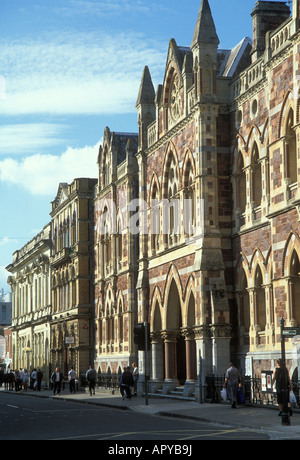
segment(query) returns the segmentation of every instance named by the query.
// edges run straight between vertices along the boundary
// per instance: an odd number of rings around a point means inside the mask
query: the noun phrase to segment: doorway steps
[[[184,396],[183,392],[184,388],[184,386],[180,386],[178,387],[177,387],[169,393],[167,394],[163,394],[161,389],[157,389],[155,393],[149,393],[149,396],[158,397],[169,399],[185,400],[190,401],[195,401],[195,393],[190,396]]]

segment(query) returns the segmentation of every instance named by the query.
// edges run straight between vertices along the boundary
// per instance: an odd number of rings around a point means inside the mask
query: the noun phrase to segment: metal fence
[[[251,404],[263,406],[277,406],[277,401],[276,392],[272,391],[265,391],[261,377],[253,376],[255,377],[244,376],[241,382],[246,404]],[[215,403],[222,403],[221,393],[226,375],[208,375],[205,380],[204,395],[204,401]],[[120,383],[121,373],[111,373],[103,374],[98,371],[97,380],[97,387],[113,391],[118,391],[120,387]],[[300,407],[300,381],[296,380],[292,380],[292,388],[296,398],[298,407]],[[88,386],[88,383],[85,377],[85,374],[81,374],[81,386]]]
[[[110,373],[104,374],[98,372],[97,377],[97,387],[100,388],[109,389],[113,391],[118,390],[120,386],[120,383],[121,373],[117,374]],[[88,386],[88,382],[85,376],[85,374],[81,374],[81,386],[84,387]]]
[[[242,378],[241,386],[245,399],[245,403],[264,406],[277,406],[277,402],[276,391],[270,390],[267,391],[263,386],[261,377],[254,376],[254,377],[246,376]],[[205,382],[205,400],[214,403],[218,403],[222,402],[221,393],[226,375],[207,375]],[[292,380],[292,389],[295,395],[298,407],[300,407],[300,381]]]

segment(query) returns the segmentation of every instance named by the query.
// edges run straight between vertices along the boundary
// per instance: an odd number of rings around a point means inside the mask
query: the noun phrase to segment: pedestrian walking
[[[130,371],[130,367],[129,366],[125,368],[120,380],[121,387],[120,388],[122,399],[128,398],[126,399],[131,399],[131,387],[134,386],[134,382],[133,377]]]
[[[35,382],[36,384],[36,379],[37,369],[36,371],[35,367],[31,373],[30,380],[30,389],[35,390],[36,387]]]
[[[24,369],[23,376],[22,381],[23,379],[23,387],[26,392],[28,388],[29,377],[29,374],[27,370],[28,369]]]
[[[133,373],[132,374],[134,382],[133,388],[134,392],[134,396],[137,396],[137,384],[139,377],[139,373],[138,368],[134,362],[132,365],[133,369]]]
[[[69,372],[68,373],[68,379],[69,383],[70,393],[74,393],[75,395],[75,385],[76,375],[73,367],[71,367]]]
[[[15,376],[13,370],[11,369],[9,373],[8,379],[9,389],[11,392],[13,389],[15,380]]]
[[[8,390],[9,388],[9,374],[8,372],[4,374],[4,384],[5,390]]]
[[[272,380],[272,385],[276,384],[276,390],[278,406],[279,406],[279,411],[278,415],[281,416],[282,414],[284,399],[284,390],[288,391],[287,392],[288,406],[289,415],[292,416],[293,412],[291,406],[289,396],[290,391],[292,388],[289,374],[288,369],[283,367],[281,358],[276,360],[276,365],[273,371]]]
[[[36,387],[37,391],[41,391],[41,388],[43,375],[42,371],[39,369],[37,369],[36,378]]]
[[[97,374],[95,369],[94,369],[92,365],[90,365],[89,369],[86,373],[86,378],[88,382],[89,386],[89,388],[90,396],[95,395],[95,390]]]
[[[57,367],[55,371],[53,372],[51,376],[51,380],[53,384],[53,395],[57,394],[57,396],[59,396],[61,391],[61,385],[63,381],[63,374],[61,373],[59,368]]]
[[[19,370],[16,370],[15,373],[15,391],[17,392],[22,390],[22,382],[21,375]]]
[[[227,370],[225,376],[224,387],[225,389],[226,387],[228,396],[231,401],[232,405],[231,404],[232,409],[237,407],[237,396],[238,386],[241,380],[239,371],[238,370],[232,363],[230,363]]]

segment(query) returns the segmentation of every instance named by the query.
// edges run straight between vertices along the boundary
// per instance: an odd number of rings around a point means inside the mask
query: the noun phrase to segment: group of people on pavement
[[[276,392],[277,400],[279,408],[279,416],[283,415],[282,414],[284,399],[284,389],[287,393],[287,398],[288,410],[290,417],[293,413],[289,397],[292,386],[288,370],[283,364],[281,359],[276,359],[276,366],[273,371],[272,380],[272,386],[276,388]],[[242,387],[240,371],[239,373],[238,369],[231,363],[230,363],[226,372],[223,386],[227,391],[227,397],[231,402],[231,407],[236,409],[237,405],[237,399],[238,391],[239,387]]]
[[[122,399],[131,399],[132,395],[132,390],[131,390],[133,387],[134,396],[137,396],[137,384],[139,376],[138,368],[137,367],[135,363],[133,363],[132,366],[133,370],[131,374],[130,366],[124,368],[124,370],[121,376],[120,383],[120,390],[122,397]]]
[[[35,368],[30,372],[26,369],[19,368],[21,369],[11,370],[6,373],[1,373],[0,386],[4,385],[6,390],[12,391],[14,390],[17,392],[23,390],[27,391],[28,389],[40,391],[42,387],[43,383],[43,374],[41,370]]]
[[[132,364],[133,371],[131,373],[130,366],[125,367],[120,379],[120,391],[123,399],[131,399],[132,395],[132,391],[131,388],[133,388],[133,392],[134,396],[137,396],[137,384],[139,376],[139,372],[137,367],[135,363]],[[92,365],[91,365],[89,369],[86,373],[86,378],[88,382],[90,396],[95,395],[95,389],[96,385],[97,375],[96,371]]]

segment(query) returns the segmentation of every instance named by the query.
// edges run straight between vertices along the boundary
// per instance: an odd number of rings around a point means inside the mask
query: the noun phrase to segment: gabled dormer
[[[171,39],[169,45],[164,80],[160,99],[156,97],[157,103],[159,100],[161,105],[159,108],[159,137],[164,134],[181,120],[185,115],[186,83],[186,71],[188,66],[185,65],[187,61],[186,56],[191,54],[190,48],[184,47],[179,47],[174,39]]]
[[[52,202],[51,205],[51,209],[52,213],[58,208],[62,205],[69,196],[69,192],[68,185],[67,183],[60,183],[58,187],[58,190],[55,198]]]
[[[127,160],[127,152],[126,147],[129,139],[131,139],[131,146],[137,153],[137,147],[138,135],[135,133],[125,133],[111,132],[109,128],[106,126],[104,133],[102,145],[99,150],[98,161],[99,174],[98,183],[98,190],[99,192],[117,181],[118,177],[118,167]]]

